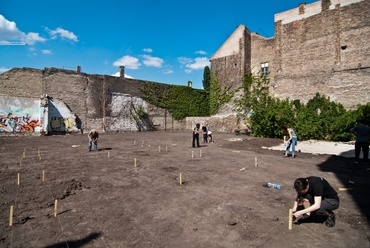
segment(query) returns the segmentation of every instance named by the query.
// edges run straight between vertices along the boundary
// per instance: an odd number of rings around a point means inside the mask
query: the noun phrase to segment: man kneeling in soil
[[[296,179],[294,183],[294,187],[297,192],[297,196],[293,208],[293,218],[296,224],[300,224],[304,222],[324,222],[325,225],[329,227],[335,227],[335,214],[331,211],[339,207],[339,198],[336,191],[332,187],[324,178],[320,177],[311,176],[306,178],[300,178]]]

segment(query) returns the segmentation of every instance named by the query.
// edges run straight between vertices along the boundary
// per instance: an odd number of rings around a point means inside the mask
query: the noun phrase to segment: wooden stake
[[[42,170],[42,182],[46,181],[45,180],[45,170]]]
[[[137,166],[137,160],[138,159],[134,158],[134,164],[136,168]]]
[[[17,184],[18,185],[20,185],[20,173],[18,173]]]
[[[255,167],[258,167],[257,157],[255,157]]]
[[[161,152],[161,149],[159,145],[159,152]]]
[[[20,168],[22,165],[22,158],[20,161]]]
[[[25,148],[23,154],[23,158],[25,158],[26,154],[25,156],[26,150],[26,148]]]
[[[192,158],[194,158],[194,151],[192,151]]]
[[[10,208],[9,222],[9,226],[12,226],[13,224],[13,205],[11,205]]]
[[[110,151],[108,151],[108,158],[110,158]]]
[[[200,148],[200,157],[202,157],[202,152]]]
[[[134,140],[134,145],[136,145],[136,140]]]
[[[57,207],[58,203],[56,199],[55,201],[54,206],[54,217],[58,216],[57,215]]]
[[[142,143],[141,147],[145,146],[144,145],[144,141],[142,141]]]
[[[290,230],[292,230],[293,214],[292,209],[289,209],[289,214],[288,223],[289,221],[288,228]]]
[[[180,173],[179,178],[179,184],[182,185],[182,173]]]
[[[168,151],[167,144],[166,146],[166,153]]]
[[[38,155],[40,158],[40,148],[38,148]]]

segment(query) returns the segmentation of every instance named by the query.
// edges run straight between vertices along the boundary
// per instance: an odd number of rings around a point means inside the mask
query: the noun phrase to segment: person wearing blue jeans
[[[298,140],[297,136],[295,132],[292,128],[286,128],[287,131],[289,135],[289,139],[286,141],[286,145],[285,156],[283,157],[288,157],[290,152],[290,148],[292,148],[292,157],[295,158],[297,156],[295,148],[297,144],[297,140]]]
[[[92,148],[92,144],[94,144],[94,150],[97,151],[98,151],[98,142],[97,144],[99,136],[99,135],[97,131],[93,129],[94,130],[91,130],[88,134],[89,141],[88,144],[88,151],[90,152]]]

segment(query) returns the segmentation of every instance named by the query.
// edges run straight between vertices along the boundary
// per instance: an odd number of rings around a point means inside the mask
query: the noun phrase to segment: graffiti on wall
[[[31,117],[27,114],[24,116],[16,116],[11,113],[11,112],[4,116],[0,116],[0,132],[13,133],[36,132],[34,130],[40,127],[40,121],[37,119],[31,119]]]
[[[66,118],[54,116],[52,117],[51,118],[50,125],[53,132],[72,132],[78,130],[76,126],[76,122],[75,118],[71,117]]]

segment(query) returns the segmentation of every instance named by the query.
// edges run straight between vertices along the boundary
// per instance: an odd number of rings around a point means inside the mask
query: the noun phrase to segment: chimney
[[[306,13],[305,12],[305,7],[306,3],[304,2],[300,4],[299,5],[299,15]]]
[[[81,67],[79,66],[77,66],[76,71],[78,73],[82,72],[81,71]]]
[[[331,0],[322,0],[321,3],[321,7],[322,11],[328,10],[331,4]]]
[[[124,66],[120,66],[119,69],[120,67],[120,78],[125,78]]]

